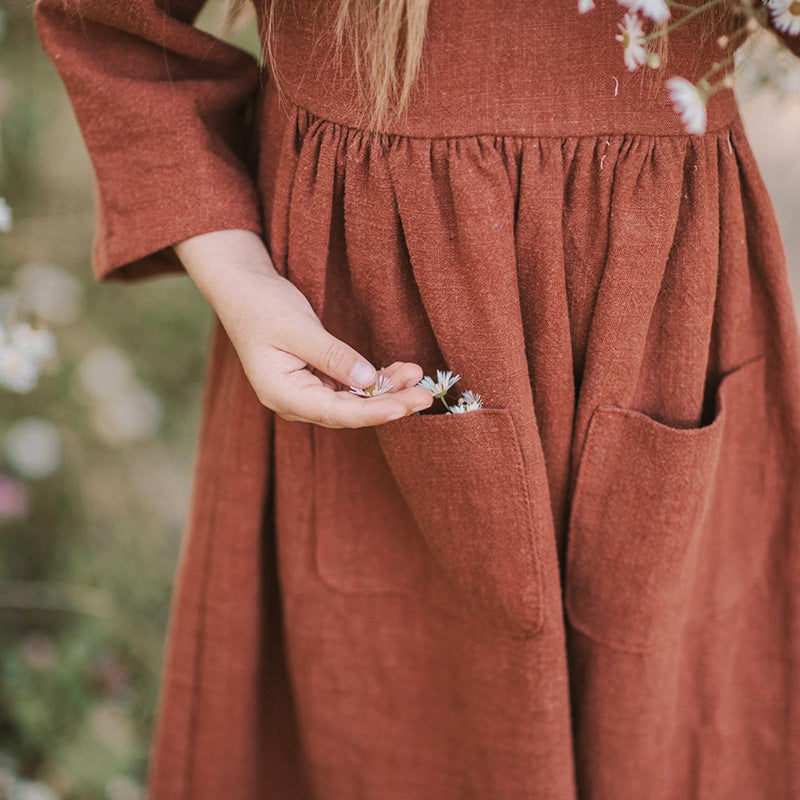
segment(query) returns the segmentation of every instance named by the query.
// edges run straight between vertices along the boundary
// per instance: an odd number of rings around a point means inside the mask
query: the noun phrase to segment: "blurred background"
[[[0,800],[141,800],[174,570],[188,508],[211,314],[207,304],[187,276],[170,276],[128,285],[95,285],[88,260],[93,230],[91,167],[65,92],[35,36],[31,1],[0,0],[0,198],[0,319],[7,325],[34,320],[49,333],[22,332],[37,355],[35,368],[16,364],[15,379],[0,385]],[[800,293],[800,61],[776,53],[770,37],[754,50],[736,89],[751,142],[775,206],[787,250],[796,303]],[[197,24],[217,34],[223,17],[217,0],[209,0]],[[230,34],[231,40],[256,54],[257,38],[251,23]]]

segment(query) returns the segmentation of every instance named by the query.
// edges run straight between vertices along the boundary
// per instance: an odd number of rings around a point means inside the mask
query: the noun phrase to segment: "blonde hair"
[[[400,114],[407,110],[412,88],[420,75],[422,50],[430,0],[340,0],[335,27],[335,40],[340,67],[343,44],[346,38],[352,48],[355,74],[361,107],[369,110],[368,128],[380,128],[391,113]],[[280,76],[273,50],[272,36],[278,14],[286,0],[267,0],[266,7],[267,20],[264,53],[271,76],[280,90]],[[222,27],[228,33],[254,16],[250,0],[227,0],[227,9]],[[316,12],[320,10],[323,0],[317,0]],[[364,79],[365,70],[367,75],[366,86]]]

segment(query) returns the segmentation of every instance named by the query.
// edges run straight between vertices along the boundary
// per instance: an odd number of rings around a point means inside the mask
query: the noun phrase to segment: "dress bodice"
[[[487,134],[554,136],[598,135],[607,133],[678,134],[685,132],[669,101],[664,80],[674,74],[695,82],[723,54],[715,38],[730,29],[731,20],[725,16],[718,31],[710,31],[704,14],[670,32],[667,59],[656,73],[645,67],[631,73],[624,64],[622,47],[615,37],[626,10],[616,3],[600,3],[588,13],[579,14],[574,0],[430,0],[420,73],[406,117],[386,123],[382,131],[410,136],[429,137]],[[282,87],[291,101],[320,117],[354,127],[364,127],[366,116],[358,106],[352,56],[345,47],[339,70],[335,52],[334,22],[338,2],[323,0],[319,6],[310,0],[286,3],[273,42]],[[731,89],[714,94],[708,105],[708,131],[724,127],[736,115],[736,101]],[[264,39],[263,7],[258,14]]]

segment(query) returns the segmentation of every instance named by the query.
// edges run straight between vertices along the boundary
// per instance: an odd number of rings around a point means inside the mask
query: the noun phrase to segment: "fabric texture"
[[[180,268],[168,246],[203,230],[242,227],[262,234],[277,268],[305,294],[327,328],[380,366],[400,359],[460,373],[459,388],[481,393],[485,408],[462,414],[419,414],[371,428],[339,430],[286,421],[260,405],[218,320],[213,329],[191,509],[177,571],[148,787],[150,800],[521,800],[774,800],[800,797],[800,337],[778,225],[730,90],[710,99],[706,134],[686,135],[659,76],[651,85],[625,70],[614,34],[623,9],[610,1],[579,17],[573,0],[431,0],[420,81],[407,114],[376,132],[365,127],[347,51],[340,74],[332,57],[335,0],[286,3],[275,46],[285,98],[253,58],[191,27],[200,2],[37,0],[35,12],[40,39],[64,80],[95,167],[99,193],[93,265],[99,279],[134,279]],[[666,73],[699,78],[720,53],[694,20],[672,32]]]

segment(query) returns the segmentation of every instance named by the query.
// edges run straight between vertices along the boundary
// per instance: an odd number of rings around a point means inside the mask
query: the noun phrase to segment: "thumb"
[[[308,363],[340,383],[364,388],[372,384],[377,377],[377,372],[373,365],[359,354],[356,350],[321,327],[309,342],[309,353],[295,353]]]

